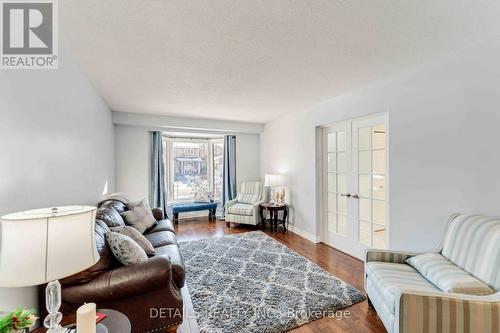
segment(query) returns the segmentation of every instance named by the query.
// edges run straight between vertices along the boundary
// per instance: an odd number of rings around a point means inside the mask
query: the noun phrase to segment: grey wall
[[[94,205],[102,196],[107,184],[107,190],[112,191],[114,187],[114,145],[113,128],[110,111],[78,68],[69,58],[67,54],[60,54],[61,61],[59,70],[37,71],[0,71],[0,215],[21,210],[71,204],[85,204]],[[0,311],[8,310],[19,305],[31,306],[35,305],[35,295],[33,287],[20,289],[0,289]]]
[[[267,124],[261,138],[262,172],[282,172],[288,174],[293,198],[293,225],[303,234],[315,238],[319,232],[316,216],[315,132],[316,126],[381,112],[389,112],[390,244],[392,248],[410,250],[428,250],[441,241],[446,225],[447,216],[455,212],[477,213],[500,216],[498,194],[500,190],[500,156],[499,152],[500,132],[500,51],[500,37],[461,50],[420,68],[413,69],[393,78],[373,84],[362,89],[331,99],[302,111],[291,114]]]
[[[139,199],[144,197],[148,197],[149,189],[149,156],[150,142],[149,131],[159,129],[150,127],[141,127],[125,125],[115,125],[116,167],[116,191],[127,193],[133,199]],[[261,178],[260,173],[260,134],[256,133],[234,133],[237,137],[237,180],[238,184],[246,180],[258,180]],[[204,121],[199,119],[198,129],[198,133],[202,132]]]

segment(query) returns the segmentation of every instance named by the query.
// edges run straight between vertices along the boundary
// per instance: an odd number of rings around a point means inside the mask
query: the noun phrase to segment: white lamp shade
[[[94,229],[96,208],[89,206],[66,206],[58,208],[33,210],[6,215],[0,218],[0,287],[15,287],[32,286],[42,284],[75,274],[95,264],[100,259],[96,247]]]
[[[265,186],[270,187],[277,187],[284,186],[284,179],[283,175],[277,174],[266,174],[265,177]]]

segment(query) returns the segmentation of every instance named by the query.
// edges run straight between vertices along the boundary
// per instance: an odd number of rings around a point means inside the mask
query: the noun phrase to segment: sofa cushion
[[[394,314],[395,310],[396,298],[402,290],[408,289],[416,291],[429,292],[441,292],[439,289],[427,280],[414,269],[410,266],[406,264],[401,264],[381,262],[368,262],[366,265],[366,271],[367,277],[373,281],[372,285],[376,288],[378,292],[377,294],[381,296],[388,309]]]
[[[147,261],[148,258],[144,250],[131,238],[125,235],[110,231],[106,235],[106,239],[114,256],[124,265],[129,265],[143,262]]]
[[[217,203],[213,202],[194,202],[190,203],[183,203],[173,204],[172,207],[172,212],[175,213],[191,212],[196,211],[201,211],[205,210],[216,209],[217,207]]]
[[[153,215],[147,199],[136,202],[126,204],[128,210],[122,213],[126,224],[138,230],[142,234],[148,229],[155,225],[157,222]]]
[[[441,254],[450,261],[475,277],[484,282],[495,290],[500,292],[500,269],[498,269],[500,262],[500,219],[474,215],[456,215],[450,222],[446,234]]]
[[[239,193],[237,197],[237,202],[239,203],[250,204],[254,205],[253,204],[257,203],[260,198],[260,196],[255,194],[243,194]]]
[[[170,231],[162,231],[158,232],[145,234],[144,235],[146,238],[152,245],[155,249],[162,246],[174,244],[178,244],[177,243],[176,237],[174,233]]]
[[[158,256],[164,256],[169,258],[171,263],[173,277],[173,281],[174,281],[178,288],[183,288],[185,281],[185,267],[183,259],[181,254],[177,245],[171,244],[173,245],[167,245],[156,248],[156,253],[155,257]]]
[[[146,231],[145,234],[146,234],[163,231],[170,231],[174,233],[175,233],[175,230],[173,225],[171,221],[166,219],[158,221],[156,225]]]
[[[245,215],[249,216],[253,215],[253,211],[254,209],[253,205],[241,203],[237,203],[232,205],[228,207],[228,213],[238,215]]]
[[[110,206],[102,206],[98,209],[97,210],[96,215],[96,219],[98,219],[104,222],[107,226],[111,228],[111,227],[124,226],[125,222],[116,209]]]
[[[111,230],[127,236],[134,240],[146,253],[147,255],[151,255],[155,254],[155,250],[154,248],[147,238],[136,229],[132,227],[128,226],[122,226],[118,227],[115,227],[111,228]]]
[[[115,209],[119,214],[123,213],[126,209],[125,203],[124,202],[110,199],[111,200],[105,200],[99,203],[98,206],[100,208],[108,208],[110,207]]]
[[[370,300],[375,308],[378,316],[382,321],[385,327],[388,328],[394,327],[395,317],[395,313],[391,309],[392,305],[387,304],[385,299],[382,296],[376,283],[373,282],[371,278],[367,278],[365,282],[365,290],[369,296]]]
[[[407,263],[413,267],[428,280],[445,292],[478,295],[488,295],[494,293],[494,290],[489,287],[485,284],[448,260],[438,253],[427,253],[412,257],[406,260]]]

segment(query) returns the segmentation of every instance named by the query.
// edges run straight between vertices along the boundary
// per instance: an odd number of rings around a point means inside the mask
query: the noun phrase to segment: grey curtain
[[[153,207],[157,207],[162,209],[166,218],[167,216],[167,200],[165,178],[165,168],[163,152],[163,141],[161,132],[156,131],[151,133],[151,147],[150,170],[150,205]]]
[[[236,136],[232,135],[226,135],[224,139],[224,157],[223,180],[222,203],[222,209],[227,201],[229,201],[235,198],[237,189],[236,188]]]

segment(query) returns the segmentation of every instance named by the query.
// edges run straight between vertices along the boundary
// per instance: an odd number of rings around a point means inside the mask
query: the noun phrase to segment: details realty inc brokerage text
[[[1,30],[0,37],[1,44],[0,51],[0,69],[57,69],[59,57],[58,38],[58,13],[57,0],[34,0],[28,1],[0,0],[0,14],[1,22],[0,26]]]

